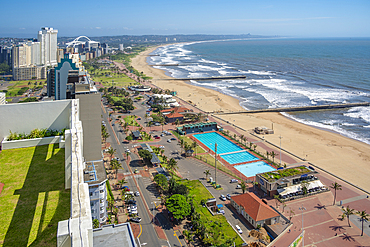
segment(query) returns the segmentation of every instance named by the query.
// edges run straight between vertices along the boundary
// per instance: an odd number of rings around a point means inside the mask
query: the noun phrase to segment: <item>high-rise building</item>
[[[53,66],[57,64],[57,36],[58,30],[54,30],[53,28],[45,27],[43,27],[38,33],[38,40],[40,43],[40,51],[41,63],[44,65],[49,66]]]

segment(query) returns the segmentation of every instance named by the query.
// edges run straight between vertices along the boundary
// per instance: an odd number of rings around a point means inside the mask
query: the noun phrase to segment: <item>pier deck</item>
[[[253,113],[274,112],[283,112],[304,111],[320,110],[329,109],[333,109],[346,108],[362,106],[370,106],[370,102],[360,102],[356,103],[352,103],[334,104],[325,105],[307,106],[295,107],[275,108],[264,109],[252,110],[245,111],[231,112],[208,112],[215,115],[219,115],[236,114],[245,113],[249,114]]]

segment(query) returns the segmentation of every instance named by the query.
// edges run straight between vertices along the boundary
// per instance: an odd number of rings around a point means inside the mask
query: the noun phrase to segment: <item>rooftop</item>
[[[135,247],[137,246],[135,241],[134,238],[131,227],[129,223],[121,223],[123,224],[115,225],[105,225],[101,228],[95,229],[93,231],[93,246],[106,247],[119,247],[123,246],[130,247]]]
[[[105,169],[102,161],[99,161],[95,162],[90,162],[86,163],[86,167],[84,170],[84,181],[90,185],[91,184],[95,184],[100,183],[107,179],[107,177]]]
[[[259,174],[260,175],[264,178],[268,180],[269,182],[273,182],[280,179],[294,176],[312,173],[317,173],[305,166],[297,166],[299,167],[294,167],[277,170],[269,172],[267,172]]]
[[[257,197],[254,193],[246,193],[239,195],[230,197],[238,204],[238,205],[243,207],[244,211],[257,222],[263,220],[279,216],[280,215],[271,208],[271,207],[264,203],[263,203],[261,199]]]

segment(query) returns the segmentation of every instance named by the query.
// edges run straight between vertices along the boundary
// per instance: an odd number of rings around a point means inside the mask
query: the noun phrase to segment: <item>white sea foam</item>
[[[249,74],[262,75],[275,75],[275,73],[270,71],[257,71],[247,70],[249,71],[237,70],[240,72],[245,74]]]
[[[339,133],[344,136],[361,141],[365,143],[370,144],[370,139],[364,138],[360,135],[352,132],[350,132],[340,127],[338,124],[332,125],[323,124],[318,122],[310,121],[301,119],[293,116],[286,113],[282,113],[283,115],[296,121],[304,124],[309,125],[320,128],[324,129],[328,129],[336,132]]]
[[[349,109],[348,112],[343,114],[345,116],[349,116],[347,117],[362,119],[366,121],[366,122],[370,122],[370,107],[356,107]]]

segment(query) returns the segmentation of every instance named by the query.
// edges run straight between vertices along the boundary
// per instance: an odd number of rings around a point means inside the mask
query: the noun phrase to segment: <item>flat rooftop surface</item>
[[[123,247],[121,246],[130,247],[135,247],[137,246],[129,223],[122,223],[124,224],[114,225],[106,225],[101,228],[95,229],[94,228],[93,235],[93,246],[100,247]]]

